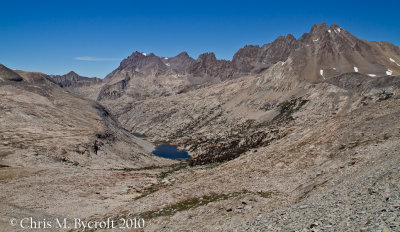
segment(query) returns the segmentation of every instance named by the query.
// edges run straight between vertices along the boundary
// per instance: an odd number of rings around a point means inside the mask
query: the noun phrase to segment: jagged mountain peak
[[[280,61],[285,61],[293,50],[297,48],[298,44],[296,38],[291,34],[284,36],[280,36],[271,43],[265,44],[261,47],[253,45],[247,45],[239,50],[234,56],[232,60],[233,65],[235,69],[243,73],[250,73],[252,72],[257,73],[262,71],[268,68],[272,65]]]
[[[296,41],[296,38],[291,34],[289,34],[285,36],[279,36],[275,39],[273,43],[275,42],[276,44],[276,42],[285,41]]]
[[[120,65],[119,70],[125,69],[137,71],[148,71],[155,68],[162,69],[166,69],[166,65],[162,62],[161,58],[157,56],[153,53],[147,54],[147,53],[135,51],[135,52],[125,59],[121,61]]]
[[[350,33],[340,26],[336,24],[331,24],[333,25],[329,26],[325,23],[320,23],[322,24],[317,24],[313,25],[309,33],[305,33],[298,39],[301,41],[312,38],[333,39],[337,38],[339,36],[350,36],[355,37]]]
[[[148,54],[143,52],[135,51],[128,57],[121,62],[119,67],[107,76],[106,78],[110,78],[119,71],[124,70],[130,72],[140,72],[144,74],[153,73],[155,70],[158,74],[160,71],[173,70],[183,71],[187,69],[190,64],[194,61],[188,54],[186,51],[180,53],[174,57],[160,57],[152,53]]]
[[[234,73],[235,72],[231,61],[223,60],[218,60],[213,52],[208,52],[206,53],[200,54],[196,61],[195,60],[188,70],[191,75],[196,78],[205,79],[211,78],[213,80],[217,79],[222,80],[233,77]]]
[[[324,23],[318,25],[314,25],[308,34],[306,33],[298,40],[300,49],[293,52],[291,56],[294,61],[294,65],[299,72],[302,79],[317,81],[333,77],[344,73],[355,72],[366,74],[372,77],[376,77],[388,75],[392,75],[395,71],[397,74],[400,70],[391,60],[398,59],[400,53],[394,49],[387,49],[388,45],[381,43],[370,42],[360,39],[336,24],[333,24],[329,27]]]
[[[190,57],[186,51],[182,51],[184,52],[179,53],[176,57]]]
[[[154,56],[156,55],[153,53],[148,54],[144,52],[136,51],[134,52],[130,55],[130,57],[134,56],[139,57]]]
[[[52,75],[50,76],[57,77],[61,77],[69,79],[76,79],[87,78],[91,78],[89,77],[82,76],[75,72],[75,71],[72,70],[67,73],[63,75]]]
[[[343,30],[343,28],[338,25],[333,23],[330,27],[332,29],[339,29]]]
[[[215,61],[217,60],[215,54],[212,52],[208,52],[200,54],[197,60],[198,61]]]
[[[64,76],[72,77],[76,78],[80,77],[80,75],[73,71],[71,71],[63,75]]]
[[[314,24],[311,29],[310,32],[311,33],[316,33],[322,31],[327,31],[329,28],[329,26],[325,23],[324,22],[319,24]]]
[[[185,50],[174,57],[170,58],[164,58],[163,62],[171,69],[181,71],[186,71],[189,67],[194,61],[194,59],[188,55],[188,54]]]
[[[335,29],[338,32],[340,32],[344,30],[342,27],[336,24],[331,24],[331,26],[327,26],[329,25],[325,23],[321,23],[319,24],[314,24],[311,29],[309,33],[312,34],[317,34],[323,32],[323,33],[327,32],[329,33],[334,32]]]

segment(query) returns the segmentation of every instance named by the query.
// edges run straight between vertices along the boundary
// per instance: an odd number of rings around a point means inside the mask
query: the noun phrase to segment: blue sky
[[[174,56],[185,50],[195,59],[200,53],[214,51],[218,59],[230,59],[237,50],[247,44],[260,45],[271,42],[279,35],[293,34],[297,38],[309,31],[313,24],[324,22],[329,24],[336,23],[360,38],[373,41],[388,41],[400,46],[400,20],[398,14],[400,7],[400,1],[276,1],[206,1],[144,1],[99,1],[54,1],[37,1],[0,0],[0,63],[14,69],[43,72],[49,74],[64,74],[72,70],[82,75],[103,77],[117,67],[120,61],[136,50],[161,56]]]

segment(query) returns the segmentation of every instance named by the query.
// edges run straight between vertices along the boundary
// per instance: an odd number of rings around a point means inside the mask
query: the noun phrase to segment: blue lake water
[[[173,159],[188,159],[192,157],[186,152],[178,150],[177,146],[173,145],[165,144],[161,144],[156,146],[154,151],[152,152],[153,154],[164,158]]]
[[[141,138],[145,138],[146,137],[142,134],[138,133],[133,133],[134,136]]]

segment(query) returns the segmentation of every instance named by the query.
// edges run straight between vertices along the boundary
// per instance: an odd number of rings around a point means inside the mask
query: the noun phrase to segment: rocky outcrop
[[[193,58],[189,56],[187,52],[182,52],[175,57],[169,58],[164,57],[163,59],[165,63],[170,69],[186,72],[189,67],[193,64],[194,60]]]
[[[124,93],[128,83],[130,81],[130,77],[128,76],[125,77],[125,78],[112,84],[109,84],[102,87],[97,98],[98,101],[100,101],[104,99],[113,100],[114,100],[122,96]]]
[[[365,94],[369,92],[383,92],[387,91],[391,92],[395,89],[400,89],[400,79],[396,77],[390,76],[386,76],[378,78],[373,78],[368,76],[368,75],[356,73],[347,73],[329,79],[329,80],[325,81],[341,88],[345,89],[349,91],[359,92],[360,93]]]
[[[217,60],[215,54],[211,52],[212,53],[204,53],[199,56],[197,60],[190,66],[188,70],[189,74],[195,78],[218,78],[221,80],[225,80],[233,77],[235,71],[232,66],[231,62],[226,60]]]
[[[21,81],[24,79],[16,73],[10,69],[1,64],[0,65],[0,83],[4,82],[13,81],[17,81],[15,82]]]
[[[267,44],[263,45],[262,47],[250,45],[246,46],[238,51],[234,56],[232,60],[233,65],[236,71],[242,73],[258,73],[269,68],[272,65],[280,61],[285,61],[294,50],[298,47],[298,43],[292,34],[285,36],[281,36],[277,38],[274,42]]]

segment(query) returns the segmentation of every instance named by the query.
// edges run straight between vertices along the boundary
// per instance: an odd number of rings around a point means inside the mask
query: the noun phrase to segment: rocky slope
[[[164,141],[175,144],[188,151],[193,157],[189,165],[159,180],[169,186],[156,187],[153,193],[110,214],[122,212],[144,216],[150,221],[148,231],[159,230],[165,231],[202,229],[207,230],[299,230],[397,230],[399,226],[397,206],[398,202],[398,177],[399,121],[397,120],[400,88],[399,67],[399,48],[386,42],[369,42],[359,39],[337,25],[319,24],[296,41],[292,36],[281,37],[271,44],[262,47],[248,46],[240,50],[232,61],[218,61],[212,53],[202,55],[188,68],[187,78],[180,79],[189,91],[167,92],[163,96],[150,94],[140,97],[129,94],[130,88],[129,82],[117,100],[102,98],[101,102],[116,116],[121,124],[130,131],[144,134],[154,141]],[[165,84],[177,83],[171,78],[164,77]],[[201,84],[194,87],[190,78],[198,79]],[[205,76],[200,73],[217,73],[215,78]],[[141,80],[148,80],[144,74]],[[147,86],[141,85],[143,92]],[[353,218],[354,222],[344,218]]]
[[[244,77],[185,93],[136,102],[125,110],[118,120],[129,129],[146,134],[155,140],[164,140],[176,144],[189,151],[195,157],[188,165],[165,176],[160,176],[159,185],[153,185],[151,194],[107,214],[140,215],[149,221],[147,231],[206,230],[239,231],[320,230],[382,230],[396,231],[399,227],[399,213],[396,207],[399,203],[399,179],[398,158],[400,131],[399,112],[400,90],[400,76],[390,76],[375,78],[359,73],[347,73],[319,83],[302,82],[285,89],[280,88],[282,80],[265,73],[263,75]],[[278,62],[275,70],[283,66]]]
[[[127,164],[141,167],[146,164],[154,164],[158,159],[148,153],[150,149],[147,145],[143,147],[139,144],[147,144],[142,140],[133,136],[119,125],[104,107],[93,101],[82,98],[64,91],[54,82],[53,78],[44,74],[10,70],[2,66],[1,73],[7,73],[9,82],[1,83],[1,107],[3,114],[1,119],[2,133],[2,150],[4,154],[3,162],[10,162],[5,165],[17,165],[25,159],[24,164],[35,163],[39,165],[42,161],[58,163],[62,161],[76,165],[106,167],[123,167]],[[24,159],[19,156],[23,153],[31,153],[23,155]],[[134,162],[140,160],[141,166]],[[117,163],[111,163],[112,159]],[[93,156],[97,157],[94,161]],[[106,159],[108,164],[104,163]]]
[[[24,215],[43,217],[58,215],[64,215],[87,216],[103,210],[105,206],[112,208],[120,205],[124,196],[115,193],[127,188],[122,179],[118,179],[118,171],[110,170],[138,169],[156,165],[170,165],[172,161],[162,159],[150,154],[154,146],[124,130],[104,108],[96,102],[82,98],[64,91],[55,83],[53,78],[44,74],[10,70],[1,65],[0,70],[2,80],[8,80],[0,83],[0,185],[2,190],[0,196],[1,201],[0,228],[10,231],[9,217],[19,218]],[[118,200],[106,203],[92,197],[107,186],[109,195],[113,193]],[[109,176],[105,179],[98,179],[101,175]],[[148,182],[144,180],[143,184]]]

